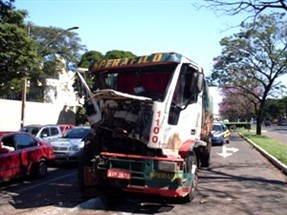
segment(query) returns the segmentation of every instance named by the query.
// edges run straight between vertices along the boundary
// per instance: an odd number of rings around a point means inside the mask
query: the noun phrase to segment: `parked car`
[[[287,121],[282,121],[277,125],[283,126],[287,126]]]
[[[76,126],[72,125],[73,124],[59,124],[58,126],[60,127],[62,135],[63,135],[70,129]]]
[[[27,133],[19,132],[0,132],[0,182],[7,181],[14,178],[22,177],[28,175],[40,177],[44,177],[48,172],[48,163],[53,161],[55,157],[54,156],[53,149],[51,144],[43,141]]]
[[[27,125],[20,129],[20,131],[29,133],[30,134],[38,138],[41,138],[42,140],[50,142],[51,141],[57,139],[62,136],[62,132],[59,126],[57,125]]]
[[[271,121],[270,120],[266,120],[264,123],[265,126],[271,126]]]
[[[213,122],[213,127],[211,133],[211,140],[213,145],[222,145],[230,142],[230,131],[226,125],[220,122],[215,122],[214,124]]]
[[[56,140],[51,142],[52,145],[54,150],[55,157],[55,161],[58,162],[77,162],[80,150],[82,149],[84,145],[83,138],[84,138],[91,132],[91,128],[88,126],[76,126],[67,131],[64,136]]]

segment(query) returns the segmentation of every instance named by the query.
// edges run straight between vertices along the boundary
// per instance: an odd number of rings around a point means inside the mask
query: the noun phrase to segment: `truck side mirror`
[[[200,93],[202,91],[204,83],[204,74],[202,72],[198,72],[200,73],[197,73],[197,84],[196,89],[197,93]]]
[[[203,72],[197,71],[193,71],[191,77],[192,81],[190,85],[190,89],[189,89],[191,94],[194,93],[198,94],[199,93],[202,91],[204,82],[204,76]]]

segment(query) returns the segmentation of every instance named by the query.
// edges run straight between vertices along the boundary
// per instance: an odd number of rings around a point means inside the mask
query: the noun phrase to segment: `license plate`
[[[130,172],[126,170],[114,169],[108,169],[107,176],[107,177],[111,178],[126,179],[130,179],[131,177],[131,176]]]

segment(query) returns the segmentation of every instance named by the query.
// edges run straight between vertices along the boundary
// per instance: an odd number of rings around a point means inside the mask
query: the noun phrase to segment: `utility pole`
[[[22,129],[24,125],[25,111],[26,102],[27,86],[27,73],[25,70],[24,78],[22,80],[22,95],[21,102],[22,100],[21,111],[21,117],[20,126]],[[27,29],[28,27],[27,32],[28,38],[30,38],[30,29],[31,31],[30,23],[28,23]]]
[[[25,111],[26,99],[27,82],[27,78],[26,77],[22,79],[22,99],[21,114],[21,128],[23,128],[24,124]]]
[[[27,85],[27,78],[26,76],[27,74],[25,70],[25,77],[23,78],[22,85],[22,97],[21,114],[21,122],[20,127],[22,128],[24,125],[25,119],[25,109],[26,103]],[[57,38],[68,31],[79,29],[79,27],[77,26],[73,26],[75,27],[68,28],[61,32],[57,35],[45,46],[43,50],[40,51],[40,54],[42,54],[51,44],[55,42]],[[28,37],[30,37],[30,22],[28,25]]]

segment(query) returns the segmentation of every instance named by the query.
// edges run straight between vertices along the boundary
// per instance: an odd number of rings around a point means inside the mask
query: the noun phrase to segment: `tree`
[[[260,15],[264,12],[268,10],[277,9],[282,9],[283,11],[287,11],[287,1],[285,0],[275,0],[271,1],[261,0],[205,0],[209,8],[217,10],[221,10],[225,13],[229,15],[235,15],[240,14],[243,12],[247,12],[253,14],[254,14],[254,18],[255,18]]]
[[[257,21],[251,23],[241,24],[242,31],[229,37],[224,38],[219,42],[223,48],[220,56],[215,58],[216,63],[215,64],[211,75],[213,80],[216,81],[219,86],[223,87],[236,88],[244,95],[248,95],[250,102],[254,102],[257,120],[256,133],[261,136],[261,127],[264,105],[267,97],[274,91],[278,90],[280,86],[279,77],[287,73],[287,24],[283,14],[273,14],[268,16],[266,15],[259,16]]]
[[[13,94],[18,91],[19,93],[21,90],[21,79],[27,76],[28,68],[33,68],[39,64],[39,59],[37,56],[36,43],[32,39],[28,37],[27,29],[24,23],[24,19],[27,14],[27,12],[19,10],[13,10],[13,1],[0,1],[0,7],[1,5],[0,14],[0,80],[0,96],[3,96],[5,94]]]
[[[39,90],[39,82],[40,84],[40,90],[46,87],[46,78],[53,78],[57,79],[59,74],[67,67],[67,63],[71,61],[78,61],[81,57],[80,53],[86,50],[86,46],[81,45],[81,41],[76,32],[65,29],[54,27],[43,27],[34,25],[31,23],[28,24],[29,32],[29,37],[36,41],[37,47],[37,51],[38,55],[41,60],[41,63],[39,67],[30,70],[29,75],[30,82],[33,83],[33,88],[31,88],[29,95],[33,94],[33,89],[37,92],[37,87]],[[66,64],[65,64],[61,58],[65,58]],[[34,96],[38,94],[40,93],[34,92]],[[40,96],[42,98],[44,96]]]
[[[239,90],[241,89],[232,88],[228,88],[228,87],[222,89],[223,99],[221,103],[219,105],[219,110],[220,114],[223,119],[227,119],[230,121],[245,121],[249,122],[255,115],[255,108],[254,104],[250,102],[249,95],[247,94],[243,95],[243,93]]]
[[[85,53],[81,56],[81,59],[78,65],[78,67],[89,68],[92,62],[96,62],[102,60],[104,57],[105,56],[101,53],[97,51],[89,51]]]
[[[280,99],[268,98],[266,101],[264,108],[264,114],[263,118],[278,122],[279,122],[286,118],[287,102],[287,96],[285,97]]]
[[[136,56],[132,53],[128,51],[114,50],[110,51],[109,51],[105,54],[104,59],[110,59],[125,58],[135,57]]]
[[[280,106],[282,106],[284,110],[283,109],[283,114],[282,118],[285,118],[286,120],[287,116],[287,96],[283,97],[279,102]]]
[[[113,50],[112,51],[108,51],[104,56],[101,52],[95,51],[89,51],[83,54],[81,59],[79,63],[78,62],[78,67],[88,68],[92,65],[92,63],[105,59],[112,59],[130,57],[135,57],[136,55],[129,51]],[[81,98],[85,95],[84,91],[85,91],[80,80],[76,77],[73,85],[74,89],[74,91],[78,93],[78,97]],[[85,115],[83,107],[78,107],[76,115],[77,123],[85,124],[86,121],[87,123],[87,119]],[[85,75],[86,81],[91,90],[93,90],[94,81],[92,74],[88,73],[83,74]]]
[[[36,26],[31,23],[25,24],[24,20],[28,13],[27,11],[15,10],[13,4],[14,0],[6,1],[0,0],[0,85],[0,96],[8,98],[11,97],[14,99],[21,99],[22,89],[22,78],[28,78],[30,85],[27,92],[27,99],[29,100],[30,96],[33,95],[33,100],[38,100],[43,99],[43,89],[46,83],[46,78],[57,77],[57,74],[67,65],[63,65],[63,61],[59,61],[59,55],[71,60],[80,59],[80,51],[86,51],[85,46],[81,45],[78,35],[74,32],[59,28],[53,27],[42,27]]]

